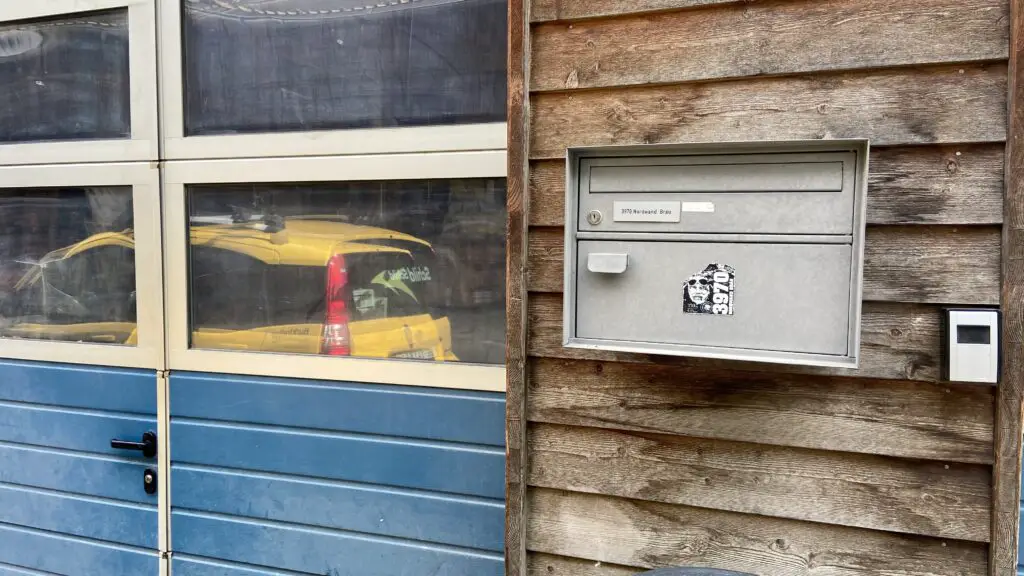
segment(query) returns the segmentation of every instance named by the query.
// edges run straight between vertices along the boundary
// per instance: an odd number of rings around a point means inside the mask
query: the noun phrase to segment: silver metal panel
[[[625,342],[647,342],[728,348],[737,348],[845,356],[849,351],[849,318],[851,245],[636,242],[612,241],[581,241],[578,247],[576,335],[581,338],[607,339]],[[591,252],[628,254],[629,266],[622,274],[598,274],[588,271],[585,260]],[[715,263],[733,268],[732,282],[718,282],[702,272]],[[720,286],[722,313],[712,313],[714,295]]]
[[[802,234],[852,234],[857,155],[852,152],[821,152],[806,154],[780,154],[776,153],[691,156],[686,155],[620,158],[585,158],[579,162],[579,230],[597,232],[652,232]],[[644,217],[644,209],[654,204],[663,205],[672,202],[667,218],[663,211]]]
[[[777,142],[732,142],[580,147],[567,150],[566,181],[565,289],[563,311],[563,343],[566,347],[644,354],[659,354],[856,369],[859,358],[863,262],[869,143],[865,140],[813,140]],[[771,184],[720,184],[711,200],[707,193],[662,191],[654,184],[668,172],[642,177],[640,183],[614,182],[599,172],[598,192],[591,193],[591,167],[707,165],[748,157],[747,164],[771,164],[773,160],[802,164],[821,160],[832,161],[837,154],[843,164],[841,191],[811,191],[832,187],[826,170],[794,182],[782,168],[768,174]],[[706,266],[717,257],[735,258],[733,316],[690,315],[675,326],[664,319],[680,309],[684,279],[702,270],[690,270],[697,247],[703,251]],[[603,253],[627,253],[628,267],[621,274],[597,274],[585,271],[587,249]],[[715,320],[734,321],[744,315],[751,326],[731,333]],[[694,225],[695,220],[721,215],[724,205],[731,213],[715,225]],[[641,285],[637,275],[650,267],[649,259],[658,261],[659,271]],[[777,311],[748,308],[751,297],[756,303],[775,298]],[[638,209],[616,224],[611,207]],[[583,206],[597,197],[607,197],[607,210]],[[777,214],[789,202],[802,203],[798,214]],[[786,192],[763,192],[765,188],[788,188]],[[637,251],[619,249],[654,245]],[[763,191],[740,191],[746,185]],[[759,207],[750,212],[751,198]],[[653,307],[670,312],[647,312]],[[738,177],[749,179],[744,168]],[[657,283],[676,287],[659,289]]]
[[[715,158],[701,159],[701,163],[685,163],[652,165],[650,160],[637,160],[631,165],[611,165],[600,165],[591,161],[590,193],[621,192],[658,192],[669,193],[692,192],[840,192],[843,187],[843,162],[838,158],[831,160],[824,154],[820,161],[764,162],[753,156],[754,162],[744,163],[730,157],[721,157],[723,163],[711,163]],[[682,159],[667,158],[654,160],[659,163]]]

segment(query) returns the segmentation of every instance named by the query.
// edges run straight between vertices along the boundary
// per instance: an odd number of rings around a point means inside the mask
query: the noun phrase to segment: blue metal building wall
[[[147,495],[142,487],[144,469],[155,466],[155,462],[110,449],[111,438],[140,439],[145,431],[156,429],[156,377],[154,371],[75,367],[66,365],[0,361],[0,576],[50,573],[74,576],[94,576],[102,574],[158,574],[156,497]]]
[[[238,576],[310,574],[336,576],[495,576],[503,574],[504,478],[504,394],[174,372],[170,379],[171,444],[172,570],[175,576]]]
[[[1017,572],[1018,576],[1024,576],[1024,476],[1022,476],[1022,488],[1021,492],[1022,498],[1021,504],[1019,510],[1019,517],[1022,521],[1019,525],[1018,552],[1017,556],[1018,562]],[[1022,466],[1024,466],[1024,459],[1022,459]]]

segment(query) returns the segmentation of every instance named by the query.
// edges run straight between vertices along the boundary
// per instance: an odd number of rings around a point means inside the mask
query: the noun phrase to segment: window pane
[[[504,313],[505,187],[503,180],[475,179],[352,183],[190,186],[190,303],[193,347],[219,349],[483,363],[504,363]]]
[[[0,143],[41,141],[128,138],[131,132],[127,9],[116,11],[41,21],[25,22],[0,26]]]
[[[0,191],[0,337],[134,345],[137,341],[134,245],[131,188],[112,188],[21,189]]]
[[[184,8],[186,134],[192,135],[453,124],[504,121],[506,88],[506,0],[411,0],[385,3],[362,0],[188,0]]]

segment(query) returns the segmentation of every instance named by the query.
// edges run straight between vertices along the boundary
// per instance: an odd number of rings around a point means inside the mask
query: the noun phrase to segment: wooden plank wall
[[[509,449],[524,447],[509,466],[509,534],[525,551],[509,548],[508,574],[539,576],[625,576],[649,568],[674,565],[726,568],[767,576],[821,575],[958,576],[988,573],[991,553],[995,389],[940,382],[940,309],[946,305],[999,305],[1011,0],[512,0],[511,17],[527,19],[510,89],[527,93],[510,118],[526,122],[510,130],[510,181],[519,180],[527,192],[509,210],[525,211],[525,219],[510,220],[510,239],[527,239],[526,254],[509,254],[525,261],[525,285],[510,283],[510,299],[526,298],[524,326],[510,316],[510,347],[525,339],[526,361],[509,367]],[[862,368],[856,371],[785,367],[566,349],[561,346],[563,200],[566,147],[579,145],[818,138],[870,138],[872,145],[865,272]]]
[[[992,575],[1012,573],[1019,548],[1019,503],[1021,496],[1022,405],[1024,401],[1024,0],[1011,0],[1010,30],[1008,135],[1005,166],[1006,184],[1004,198],[1002,304],[1003,312],[1002,333],[1003,349],[1001,382],[998,388],[994,453],[993,528],[990,563]],[[1017,558],[1017,574],[1024,574],[1024,558]]]

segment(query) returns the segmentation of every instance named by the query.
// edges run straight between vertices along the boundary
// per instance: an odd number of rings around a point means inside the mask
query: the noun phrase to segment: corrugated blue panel
[[[86,408],[144,414],[156,414],[156,380],[153,371],[20,362],[0,362],[0,400],[75,408]]]
[[[139,547],[157,548],[157,512],[154,507],[137,504],[123,504],[116,501],[96,499],[0,484],[0,523],[21,526]]]
[[[174,420],[172,411],[171,444],[172,458],[175,462],[218,466],[423,489],[502,499],[504,492],[504,450],[492,447],[463,445],[308,430],[256,427],[248,425]]]
[[[503,574],[504,395],[415,388],[199,374],[171,375],[172,536],[174,576],[291,576],[295,575],[482,576]]]
[[[254,473],[175,466],[172,473],[175,507],[259,518],[454,545],[498,552],[503,550],[504,501],[457,497],[377,486]]]
[[[172,570],[173,576],[303,576],[300,572],[275,570],[261,567],[246,566],[236,563],[197,558],[179,554],[174,556],[172,560]]]
[[[76,494],[135,502],[152,503],[153,498],[140,489],[140,481],[146,468],[151,466],[152,462],[132,461],[115,457],[56,451],[52,449],[0,444],[0,484],[6,483],[65,491],[72,489]]]
[[[137,488],[145,468],[151,466],[152,462],[130,460],[113,456],[103,456],[57,451],[50,448],[38,448],[0,444],[0,484],[11,484],[66,491],[70,488],[77,494],[139,502],[152,502],[153,498]],[[39,474],[39,470],[46,470],[48,474]]]
[[[51,364],[0,361],[0,574],[57,574],[65,576],[156,576],[158,568],[156,496],[144,494],[143,471],[157,462],[143,459],[140,453],[114,450],[110,446],[111,439],[140,440],[144,432],[156,428],[156,377],[153,371],[94,368]]]
[[[1019,570],[1024,568],[1024,538],[1018,537],[1018,548],[1017,555]],[[1024,518],[1024,504],[1023,502],[1018,511],[1019,515],[1019,518]],[[1019,526],[1019,530],[1024,528],[1024,526]]]
[[[499,576],[505,574],[501,554],[476,552],[420,543],[266,522],[225,518],[179,512],[172,514],[175,549],[187,554],[214,558],[311,574],[326,574],[334,576]]]
[[[49,573],[29,569],[0,564],[0,576],[60,576]]]
[[[22,567],[28,567],[65,576],[141,576],[158,574],[158,556],[156,552],[117,545],[106,544],[83,539],[0,524],[0,563]]]
[[[60,449],[116,455],[132,455],[109,447],[113,437],[138,441],[147,430],[155,429],[155,418],[121,414],[16,404],[0,402],[0,442],[6,442],[56,448]]]
[[[240,378],[183,373],[172,380],[173,413],[177,416],[328,430],[504,446],[504,396],[467,391],[427,390],[410,387],[295,381],[265,378]]]

